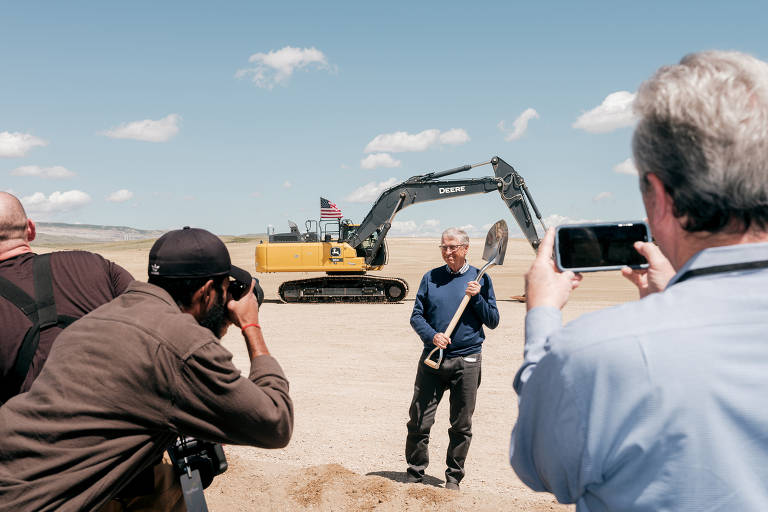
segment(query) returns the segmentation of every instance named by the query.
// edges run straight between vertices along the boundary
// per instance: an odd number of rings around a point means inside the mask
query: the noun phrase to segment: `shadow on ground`
[[[407,476],[407,472],[387,471],[368,472],[365,476],[379,476],[401,483],[408,483]],[[422,482],[425,485],[429,485],[435,487],[442,487],[444,481],[435,477],[426,474]]]

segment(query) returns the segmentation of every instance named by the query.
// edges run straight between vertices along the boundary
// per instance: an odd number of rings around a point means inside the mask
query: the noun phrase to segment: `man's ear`
[[[201,319],[209,309],[211,304],[216,301],[215,288],[213,285],[213,280],[210,279],[194,293],[191,298],[191,302],[189,307],[185,309],[185,312],[192,314],[197,320]]]
[[[670,218],[675,218],[674,213],[674,201],[667,191],[663,183],[655,173],[648,173],[645,177],[648,184],[644,191],[643,196],[647,214],[653,223],[658,223],[671,220]]]
[[[36,227],[34,223],[31,219],[27,219],[26,238],[26,242],[31,242],[35,239],[36,235]]]
[[[210,307],[210,305],[215,303],[217,299],[217,292],[213,279],[208,279],[199,291],[200,291],[202,295],[202,300],[206,310]]]

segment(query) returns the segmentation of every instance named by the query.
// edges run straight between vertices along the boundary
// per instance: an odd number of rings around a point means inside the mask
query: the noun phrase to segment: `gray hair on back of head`
[[[675,216],[686,216],[684,227],[687,231],[718,232],[735,224],[741,232],[755,227],[765,231],[768,226],[768,63],[740,52],[709,51],[686,55],[677,65],[662,67],[639,88],[633,107],[640,119],[633,137],[633,155],[640,175],[641,187],[645,189],[648,172],[657,175],[674,201]]]
[[[460,244],[465,245],[469,245],[469,237],[465,231],[455,227],[449,227],[442,232],[442,238],[449,238],[457,240]]]

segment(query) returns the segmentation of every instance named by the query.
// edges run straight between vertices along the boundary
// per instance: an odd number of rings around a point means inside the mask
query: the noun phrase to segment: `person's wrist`
[[[528,300],[526,301],[527,311],[537,307],[552,307],[557,309],[561,309],[559,302],[555,298],[546,296],[537,296],[528,294]]]
[[[240,326],[241,331],[245,336],[245,331],[250,328],[256,328],[260,330],[261,326],[256,322],[250,322]]]

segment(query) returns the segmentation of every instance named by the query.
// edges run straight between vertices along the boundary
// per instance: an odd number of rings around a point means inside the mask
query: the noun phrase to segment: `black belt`
[[[675,284],[682,282],[690,278],[705,275],[742,270],[748,270],[764,268],[768,268],[768,260],[763,260],[761,261],[757,261],[731,264],[721,265],[689,270],[682,274],[679,279],[675,281]]]

